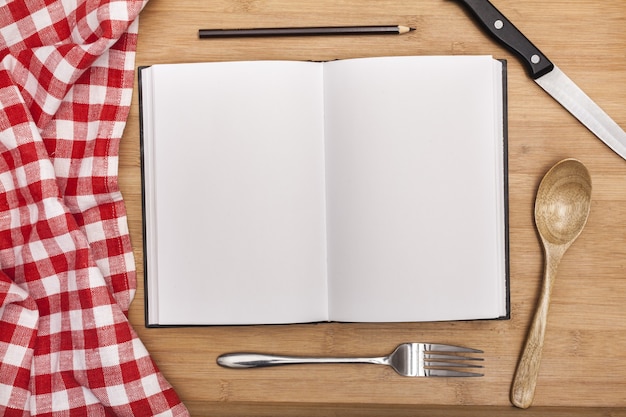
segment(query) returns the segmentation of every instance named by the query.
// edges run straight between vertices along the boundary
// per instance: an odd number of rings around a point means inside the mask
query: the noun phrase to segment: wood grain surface
[[[297,416],[346,415],[490,415],[505,416],[517,411],[531,415],[626,415],[626,162],[599,141],[525,75],[524,68],[512,55],[488,38],[456,2],[449,0],[327,0],[307,1],[285,0],[150,0],[140,18],[136,66],[159,63],[265,59],[328,60],[367,56],[414,55],[488,54],[509,60],[509,177],[510,251],[512,319],[504,321],[386,324],[351,324],[329,323],[296,325],[150,329],[144,327],[141,188],[138,108],[136,92],[120,150],[120,183],[126,201],[140,285],[129,318],[156,362],[194,415],[284,415]],[[525,0],[493,0],[493,4],[624,128],[626,124],[626,5],[623,0]],[[533,406],[524,412],[513,408],[509,401],[510,384],[534,312],[542,280],[543,254],[533,221],[533,202],[542,175],[557,161],[570,157],[580,159],[589,169],[594,185],[591,213],[585,230],[562,258],[553,292],[542,359]],[[468,379],[402,378],[388,368],[364,365],[303,366],[250,370],[221,369],[214,361],[219,354],[239,350],[308,355],[379,355],[406,341],[436,342],[466,345],[485,350],[485,377]],[[384,25],[408,25],[417,29],[406,35],[229,39],[197,39],[198,28],[216,28],[354,25]]]

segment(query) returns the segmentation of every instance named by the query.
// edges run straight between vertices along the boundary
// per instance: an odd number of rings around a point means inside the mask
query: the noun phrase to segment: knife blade
[[[554,64],[503,15],[500,11],[487,0],[455,0],[464,5],[483,27],[489,35],[520,58],[531,78],[585,126],[622,158],[626,159],[626,132],[580,88]]]

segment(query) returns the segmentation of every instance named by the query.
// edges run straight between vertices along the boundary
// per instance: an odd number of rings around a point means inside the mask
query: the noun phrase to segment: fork
[[[467,355],[484,353],[483,351],[471,348],[442,344],[420,343],[404,343],[397,346],[390,355],[377,357],[314,357],[274,355],[254,353],[228,353],[217,357],[217,363],[221,366],[231,368],[247,368],[266,367],[291,364],[310,364],[333,363],[337,364],[358,363],[376,364],[390,366],[400,375],[411,377],[478,377],[484,375],[480,373],[456,370],[451,368],[482,368],[482,365],[476,364],[472,361],[482,361],[483,358]]]

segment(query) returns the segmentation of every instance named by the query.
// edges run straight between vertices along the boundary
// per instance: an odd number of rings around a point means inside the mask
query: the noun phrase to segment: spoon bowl
[[[571,244],[581,233],[586,223],[590,207],[592,183],[589,173],[584,165],[575,159],[566,159],[555,165],[544,177],[538,189],[535,206],[535,222],[542,240],[550,244],[559,245]]]
[[[588,169],[577,159],[565,159],[553,166],[545,175],[538,188],[535,204],[535,223],[543,244],[545,256],[545,267],[543,284],[536,312],[531,325],[525,346],[514,377],[511,393],[511,400],[514,405],[521,408],[528,408],[533,400],[542,352],[548,312],[552,289],[557,273],[558,266],[565,252],[578,237],[584,228],[590,211],[592,184]]]

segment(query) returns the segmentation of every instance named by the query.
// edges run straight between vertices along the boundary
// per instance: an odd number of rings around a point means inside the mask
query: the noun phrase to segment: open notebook
[[[327,62],[260,61],[155,65],[140,69],[140,92],[144,205],[146,325],[261,324],[328,321],[379,322],[488,319],[508,317],[508,283],[506,129],[506,63],[487,56],[413,56],[351,59]]]

